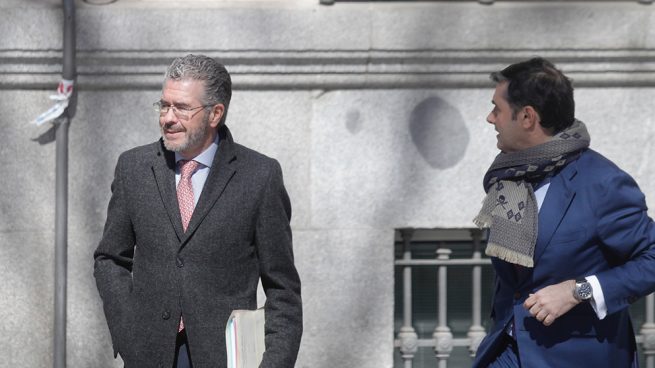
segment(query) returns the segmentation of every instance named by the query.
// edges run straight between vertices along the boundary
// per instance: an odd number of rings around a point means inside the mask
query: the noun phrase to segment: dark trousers
[[[189,351],[187,339],[186,334],[184,329],[182,332],[178,333],[176,343],[175,362],[174,360],[173,368],[192,368],[191,359]]]
[[[504,343],[499,350],[495,360],[487,368],[519,368],[521,367],[517,345],[516,341],[510,336],[504,333]]]

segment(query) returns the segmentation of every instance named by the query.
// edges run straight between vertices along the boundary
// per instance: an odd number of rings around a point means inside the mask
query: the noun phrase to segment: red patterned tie
[[[191,178],[198,167],[199,163],[195,161],[182,160],[179,162],[181,175],[177,190],[177,196],[182,223],[185,233],[194,210],[195,205],[193,188]],[[178,332],[181,332],[184,328],[184,323],[181,316],[180,320]]]
[[[195,205],[193,188],[191,178],[195,171],[199,167],[199,162],[183,160],[180,163],[180,171],[181,175],[177,190],[177,197],[184,231],[186,231],[193,212]]]

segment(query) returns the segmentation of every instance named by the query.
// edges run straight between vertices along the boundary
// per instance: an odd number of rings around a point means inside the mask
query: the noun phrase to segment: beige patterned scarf
[[[483,182],[484,188],[487,193],[482,208],[473,222],[480,228],[490,228],[486,252],[488,256],[496,257],[511,263],[527,267],[534,267],[533,257],[538,231],[538,208],[532,185],[538,183],[554,174],[568,163],[577,159],[582,151],[589,147],[590,137],[584,124],[577,119],[571,127],[556,135],[548,142],[517,152],[499,154],[486,173]]]

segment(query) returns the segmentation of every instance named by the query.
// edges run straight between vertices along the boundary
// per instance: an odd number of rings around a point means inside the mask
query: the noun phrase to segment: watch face
[[[592,290],[591,286],[588,282],[584,282],[577,285],[577,290],[576,290],[578,295],[581,300],[587,300],[591,298],[592,296]]]

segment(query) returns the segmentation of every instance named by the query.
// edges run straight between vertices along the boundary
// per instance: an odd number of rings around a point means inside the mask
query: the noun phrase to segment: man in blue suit
[[[497,86],[492,101],[494,108],[487,118],[497,132],[497,146],[501,150],[484,177],[484,187],[487,194],[481,210],[475,221],[478,226],[490,228],[486,253],[492,258],[496,274],[492,315],[494,326],[478,348],[473,367],[569,367],[620,368],[637,366],[635,335],[627,307],[635,300],[655,290],[655,227],[648,216],[644,196],[633,179],[609,160],[589,148],[590,137],[584,124],[574,118],[573,90],[570,80],[549,61],[537,58],[515,64],[490,76]]]

